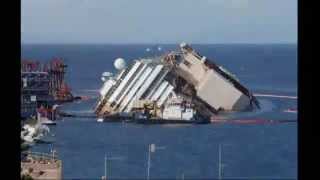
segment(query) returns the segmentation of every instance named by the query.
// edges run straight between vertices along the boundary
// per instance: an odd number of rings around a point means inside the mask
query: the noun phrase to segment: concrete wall
[[[33,179],[37,179],[41,180],[48,179],[61,180],[62,178],[62,164],[61,160],[58,160],[57,162],[49,164],[40,163],[40,161],[36,161],[30,162],[25,163],[21,162],[22,174],[29,174]],[[34,170],[31,173],[27,171],[31,168]],[[41,170],[43,173],[41,176],[39,173]]]

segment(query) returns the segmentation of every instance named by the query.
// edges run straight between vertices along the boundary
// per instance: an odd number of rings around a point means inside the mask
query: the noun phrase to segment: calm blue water
[[[53,145],[57,150],[63,162],[63,174],[65,178],[82,178],[86,179],[99,178],[104,174],[104,156],[121,157],[120,160],[108,160],[108,170],[109,178],[146,178],[148,144],[153,143],[162,148],[151,154],[150,178],[181,178],[183,173],[185,178],[218,178],[218,146],[222,143],[223,178],[254,178],[259,179],[297,178],[297,123],[268,125],[144,125],[113,123],[97,123],[96,119],[74,118],[66,118],[55,127],[50,129],[55,135]],[[167,51],[177,49],[177,45],[162,45],[162,52],[155,51],[157,46],[149,45],[22,45],[22,58],[33,59],[45,61],[55,57],[60,57],[64,58],[69,67],[66,79],[76,95],[89,95],[91,99],[83,102],[66,104],[62,107],[66,112],[81,113],[91,113],[97,99],[97,91],[101,86],[100,75],[105,71],[115,72],[113,66],[113,60],[118,57],[122,57],[129,61],[140,57],[153,56]],[[272,93],[282,95],[297,96],[297,45],[238,45],[193,45],[193,47],[208,58],[225,67],[239,78],[241,82],[254,92],[259,93]],[[248,113],[237,113],[230,116],[235,118],[290,119],[297,119],[296,114],[284,113],[284,109],[297,107],[297,100],[271,98],[258,98],[262,106],[261,110]],[[36,145],[33,150],[49,151],[49,145]],[[149,52],[144,51],[149,47],[155,50]]]

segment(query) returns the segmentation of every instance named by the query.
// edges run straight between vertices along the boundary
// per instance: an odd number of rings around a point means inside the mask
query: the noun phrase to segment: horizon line
[[[178,45],[182,43],[150,43],[138,43],[140,42],[132,43],[99,43],[81,42],[75,43],[69,42],[67,43],[63,42],[59,43],[53,42],[40,42],[42,43],[36,42],[21,42],[20,45]],[[262,42],[258,43],[240,42],[227,42],[225,43],[188,43],[186,44],[195,45],[238,45],[236,44],[241,45],[241,44],[246,45],[287,45],[289,44],[292,45],[296,45],[299,43],[297,42]]]

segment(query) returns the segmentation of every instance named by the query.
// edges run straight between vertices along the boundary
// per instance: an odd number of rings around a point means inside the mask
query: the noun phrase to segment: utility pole
[[[107,179],[107,172],[108,164],[107,164],[109,159],[109,161],[112,160],[121,160],[124,158],[120,157],[109,157],[108,159],[108,157],[105,153],[104,162],[105,167],[104,170],[105,168],[104,179]],[[108,179],[110,179],[109,177]]]
[[[156,147],[156,145],[154,144],[149,144],[148,149],[148,155],[147,170],[147,180],[151,179],[150,178],[150,174],[151,160],[151,153],[154,153],[156,149],[165,149],[165,147]]]
[[[150,168],[151,154],[151,146],[149,143],[148,150],[148,155],[147,170],[147,180],[149,180],[150,176]]]
[[[107,156],[105,154],[105,160],[104,158],[105,162],[105,180],[107,177]]]
[[[231,146],[231,144],[219,144],[219,178],[217,179],[222,180],[223,172],[224,165],[225,167],[226,165],[222,163],[222,150],[223,146]]]
[[[221,153],[221,144],[219,144],[219,180],[223,179],[222,178],[222,167],[221,160],[222,162]]]

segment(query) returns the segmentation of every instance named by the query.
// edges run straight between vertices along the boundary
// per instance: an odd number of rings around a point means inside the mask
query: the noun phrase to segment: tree
[[[21,178],[21,180],[35,180],[28,174],[23,174]]]

